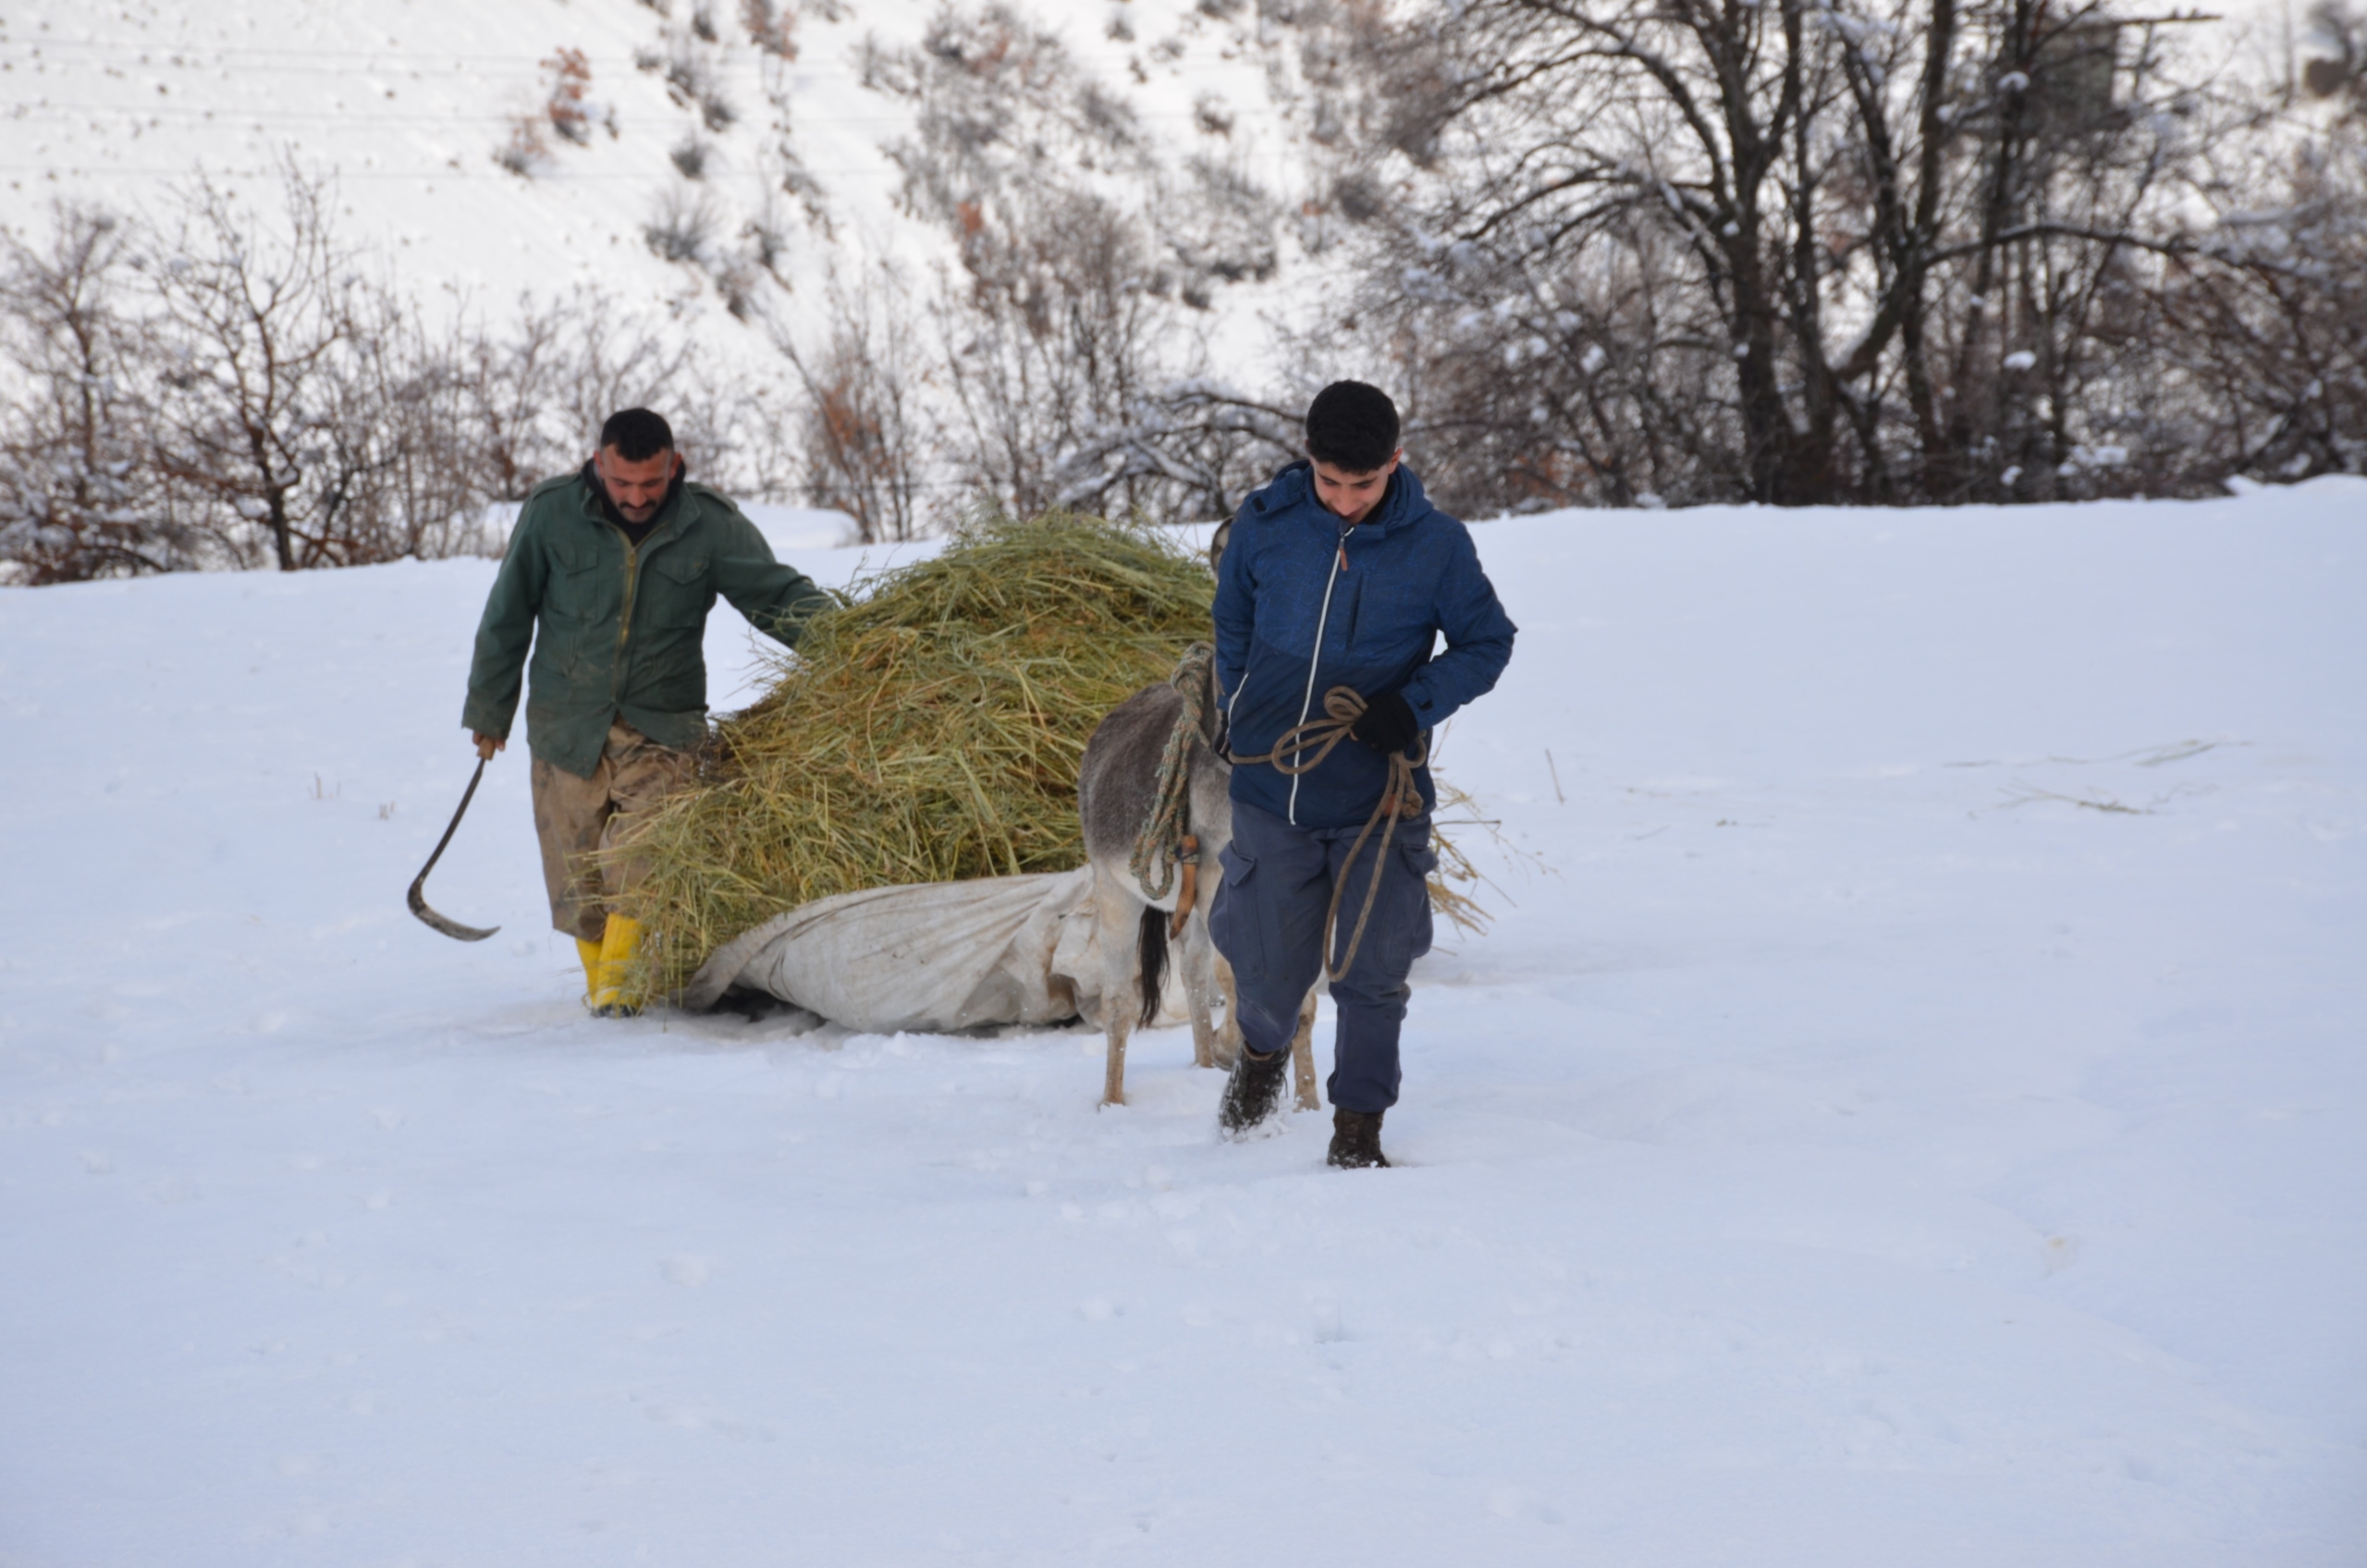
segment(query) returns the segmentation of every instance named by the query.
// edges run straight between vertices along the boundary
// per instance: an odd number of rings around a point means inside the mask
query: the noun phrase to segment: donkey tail
[[[1140,984],[1143,1000],[1138,1027],[1150,1027],[1159,1011],[1169,955],[1168,916],[1156,907],[1145,907],[1141,917],[1138,944]]]

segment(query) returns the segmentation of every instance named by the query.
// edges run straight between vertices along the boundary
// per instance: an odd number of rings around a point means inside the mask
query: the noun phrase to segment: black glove
[[[1418,735],[1421,728],[1410,705],[1399,692],[1392,691],[1370,699],[1364,713],[1355,722],[1350,732],[1356,740],[1386,756],[1402,753]]]

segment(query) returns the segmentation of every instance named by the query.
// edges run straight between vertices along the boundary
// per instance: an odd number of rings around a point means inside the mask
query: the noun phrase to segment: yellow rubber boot
[[[586,978],[586,1001],[600,987],[602,944],[578,937],[575,942]]]
[[[607,917],[600,951],[599,973],[590,998],[594,1013],[606,1017],[632,1017],[639,1014],[643,998],[630,982],[638,946],[640,922],[611,913]]]

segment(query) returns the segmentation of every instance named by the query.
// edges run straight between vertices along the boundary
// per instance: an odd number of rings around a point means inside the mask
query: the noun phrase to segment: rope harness
[[[1182,706],[1167,740],[1156,777],[1153,805],[1135,839],[1128,866],[1147,901],[1155,902],[1175,888],[1180,867],[1182,886],[1169,935],[1179,937],[1196,900],[1198,839],[1189,831],[1189,756],[1193,741],[1204,739],[1213,650],[1206,643],[1193,643],[1169,678],[1182,698]],[[1426,810],[1414,775],[1427,762],[1427,741],[1418,735],[1410,751],[1391,754],[1387,786],[1342,865],[1324,924],[1325,978],[1332,984],[1342,981],[1353,965],[1375,907],[1395,827],[1401,820]],[[1233,766],[1270,765],[1285,775],[1303,775],[1316,769],[1350,733],[1368,706],[1360,692],[1337,685],[1324,693],[1324,717],[1301,723],[1283,734],[1270,753],[1257,756],[1226,755]],[[1349,875],[1377,826],[1382,828],[1376,861],[1345,952],[1333,966],[1339,913]]]
[[[1128,866],[1147,901],[1157,902],[1175,887],[1179,864],[1183,885],[1171,925],[1171,937],[1179,937],[1196,900],[1198,840],[1189,830],[1189,758],[1193,741],[1203,738],[1213,653],[1209,644],[1196,643],[1187,649],[1169,680],[1183,700],[1181,709],[1166,741],[1156,778],[1153,805],[1135,839]]]
[[[1325,979],[1339,984],[1351,969],[1365,935],[1385,869],[1387,853],[1398,821],[1426,809],[1414,775],[1427,761],[1427,740],[1418,734],[1410,751],[1390,754],[1388,784],[1340,869],[1324,927]],[[1269,753],[1250,757],[1233,755],[1228,759],[1236,766],[1269,764],[1286,775],[1303,775],[1318,766],[1351,731],[1368,705],[1360,693],[1345,686],[1335,686],[1324,692],[1324,718],[1306,720],[1285,732]],[[1331,962],[1340,909],[1350,872],[1374,829],[1386,819],[1367,889],[1344,953],[1335,969]]]

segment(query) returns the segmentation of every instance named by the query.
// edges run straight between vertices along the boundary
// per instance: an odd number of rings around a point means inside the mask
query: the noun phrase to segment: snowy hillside
[[[283,154],[337,178],[345,229],[423,296],[446,288],[483,308],[593,282],[632,300],[661,300],[727,355],[760,353],[760,336],[725,315],[718,279],[726,271],[770,268],[765,297],[794,317],[821,310],[826,272],[866,252],[922,266],[953,254],[948,218],[907,187],[912,165],[898,160],[923,114],[975,114],[976,159],[1080,167],[1159,202],[1185,250],[1210,238],[1190,216],[1208,181],[1255,188],[1260,214],[1294,214],[1317,177],[1306,139],[1327,100],[1306,78],[1310,33],[1242,6],[1161,0],[1062,0],[975,12],[983,23],[924,49],[938,0],[839,4],[531,0],[494,6],[443,0],[363,7],[266,0],[202,7],[140,0],[96,8],[36,0],[0,16],[0,116],[10,148],[0,166],[0,226],[34,235],[61,194],[152,211],[200,167],[269,208]],[[654,253],[644,231],[664,213],[705,205],[712,237],[703,259],[670,263]],[[1285,279],[1220,286],[1208,291],[1218,314],[1248,317]],[[1268,240],[1303,260],[1306,227],[1283,222]],[[557,94],[566,94],[569,136],[547,112]],[[1077,118],[1105,115],[1106,146]],[[975,102],[947,103],[964,81]]]
[[[586,1019],[572,953],[544,926],[521,755],[501,757],[431,888],[439,909],[502,933],[464,948],[411,921],[400,900],[469,771],[457,710],[487,563],[173,577],[0,595],[0,692],[16,738],[0,760],[0,1562],[132,1568],[271,1563],[1527,1563],[1846,1568],[2355,1563],[2367,1532],[2367,740],[2361,715],[2363,484],[2333,480],[2220,503],[1921,512],[1561,513],[1474,531],[1522,634],[1504,684],[1453,725],[1442,764],[1505,832],[1494,930],[1418,967],[1390,1172],[1327,1171],[1318,1118],[1247,1146],[1215,1141],[1216,1074],[1192,1071],[1184,1030],[1137,1038],[1127,1109],[1098,1113],[1098,1037],[804,1037],[730,1018]],[[801,565],[843,581],[852,553],[803,550]],[[736,669],[746,634],[724,614],[713,646]]]

